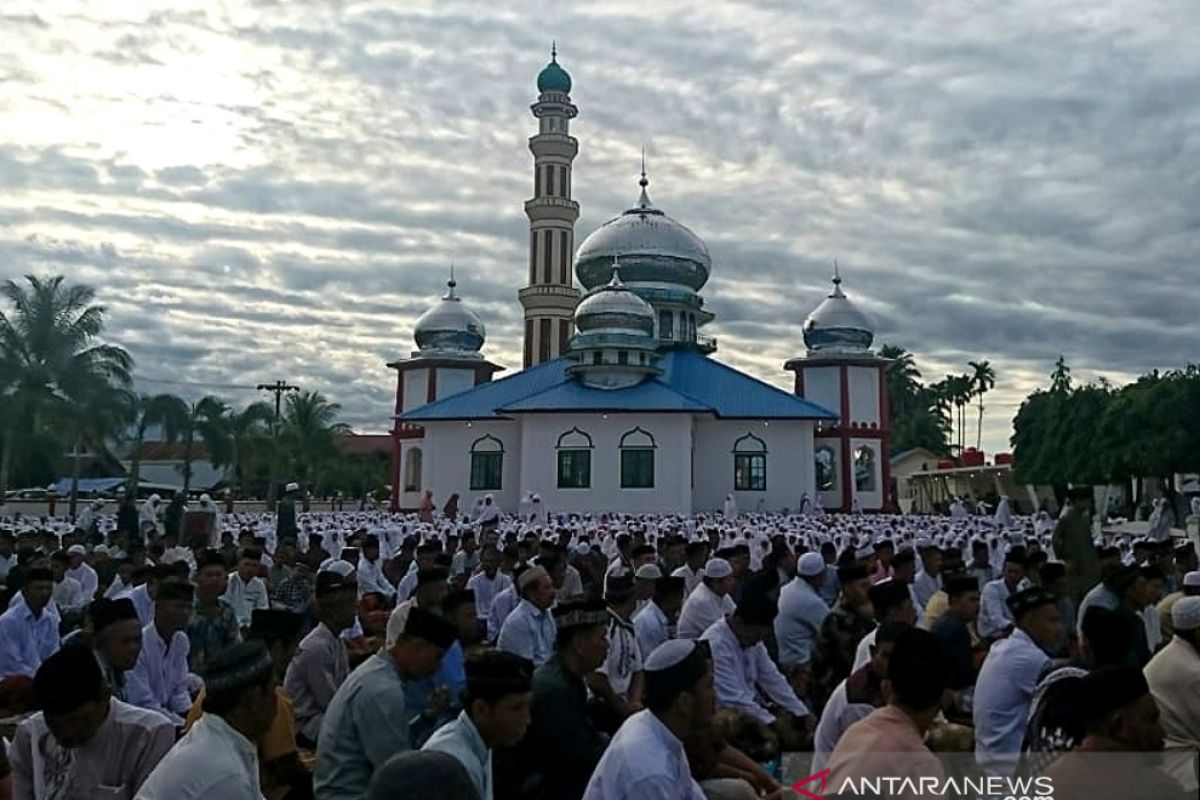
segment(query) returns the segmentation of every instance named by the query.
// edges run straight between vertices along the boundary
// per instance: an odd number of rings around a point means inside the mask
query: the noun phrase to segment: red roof
[[[139,449],[140,460],[144,462],[163,461],[182,461],[186,450],[184,443],[180,442],[169,443],[165,442],[144,442]],[[192,444],[192,456],[194,460],[202,461],[207,459],[207,451],[202,442],[197,441]]]

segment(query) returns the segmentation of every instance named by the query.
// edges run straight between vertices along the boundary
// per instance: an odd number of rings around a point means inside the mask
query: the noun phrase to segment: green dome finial
[[[552,41],[551,61],[539,74],[537,78],[537,86],[540,93],[551,92],[558,92],[569,94],[572,84],[570,76],[557,62],[556,41]]]

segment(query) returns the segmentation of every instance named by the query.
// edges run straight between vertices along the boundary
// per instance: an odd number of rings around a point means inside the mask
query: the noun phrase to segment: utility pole
[[[282,397],[285,393],[299,391],[299,387],[287,384],[284,380],[277,380],[272,384],[260,384],[256,387],[258,391],[265,391],[274,394],[274,416],[272,433],[276,451],[276,457],[271,459],[270,480],[268,490],[267,503],[269,508],[273,509],[275,504],[278,480],[276,474],[276,469],[278,450],[278,437]]]

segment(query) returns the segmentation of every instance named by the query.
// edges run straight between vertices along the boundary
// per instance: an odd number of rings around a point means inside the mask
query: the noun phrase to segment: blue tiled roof
[[[711,413],[720,418],[788,419],[836,419],[835,413],[717,362],[690,348],[670,350],[658,361],[663,374],[628,388],[607,390],[588,387],[565,373],[576,362],[563,357],[467,390],[402,414],[405,422],[499,418],[511,413],[600,411],[607,412],[654,412]]]

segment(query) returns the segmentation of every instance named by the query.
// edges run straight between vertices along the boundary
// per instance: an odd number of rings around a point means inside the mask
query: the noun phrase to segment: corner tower
[[[574,249],[574,226],[579,214],[579,205],[571,198],[573,161],[578,151],[578,141],[569,134],[569,124],[579,110],[570,100],[571,77],[557,62],[556,49],[552,47],[552,60],[537,77],[538,99],[531,107],[532,114],[539,122],[539,132],[528,140],[534,159],[534,195],[524,206],[530,225],[529,281],[519,292],[525,320],[523,365],[527,368],[566,354],[573,329],[573,314],[581,294],[573,287],[572,256]]]

